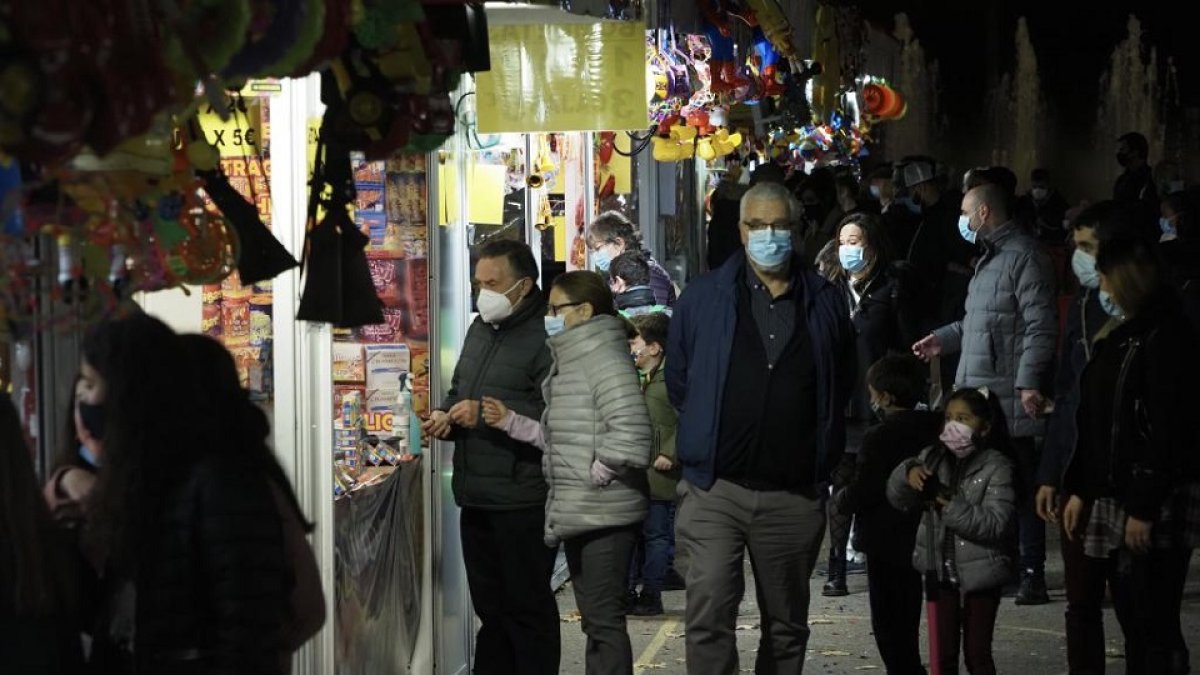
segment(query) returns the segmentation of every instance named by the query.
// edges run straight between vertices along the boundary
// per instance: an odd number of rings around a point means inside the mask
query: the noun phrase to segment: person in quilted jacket
[[[909,512],[926,507],[916,540],[913,562],[918,571],[937,570],[940,585],[938,627],[942,649],[938,656],[942,674],[958,673],[960,636],[967,670],[974,675],[992,675],[997,672],[992,653],[992,640],[1003,587],[1012,575],[1011,541],[1017,529],[1012,463],[1006,455],[1008,438],[997,396],[972,389],[960,389],[951,396],[945,410],[945,424],[938,443],[898,465],[888,480],[888,499],[897,508]]]
[[[633,675],[633,657],[622,604],[636,534],[648,514],[648,468],[653,444],[650,418],[629,348],[626,321],[618,315],[609,286],[598,273],[579,271],[560,275],[552,285],[546,323],[553,366],[542,390],[547,405],[540,421],[512,412],[499,399],[483,397],[483,420],[515,439],[544,449],[543,468],[549,488],[545,525],[545,543],[553,548],[563,542],[584,630],[587,635],[586,668],[587,675]]]

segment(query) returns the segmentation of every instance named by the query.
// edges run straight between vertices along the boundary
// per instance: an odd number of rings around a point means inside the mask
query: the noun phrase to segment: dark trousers
[[[1063,529],[1061,536],[1061,546],[1065,573],[1067,608],[1065,614],[1068,661],[1070,675],[1100,675],[1105,672],[1106,652],[1102,607],[1107,587],[1116,587],[1116,565],[1114,560],[1090,558],[1084,554],[1082,536],[1071,542]],[[1118,621],[1124,618],[1118,614]],[[1087,522],[1086,515],[1082,521]]]
[[[643,592],[662,593],[665,576],[673,561],[675,505],[673,501],[651,500],[648,515],[643,524],[631,562],[627,587],[631,591],[636,590],[636,586],[641,583]]]
[[[574,591],[581,618],[581,627],[587,637],[585,656],[585,672],[589,675],[633,675],[633,655],[622,604],[630,561],[637,534],[636,526],[598,530],[565,540],[564,545]]]
[[[830,499],[827,503],[828,530],[830,543],[829,548],[829,576],[844,576],[846,567],[846,550],[849,543],[853,522],[853,513],[841,513],[834,504],[834,500]],[[846,428],[847,432],[846,452],[831,474],[831,482],[834,493],[847,486],[855,477],[858,450],[861,446],[861,440],[867,427],[867,423],[854,420],[847,420]]]
[[[1017,500],[1021,572],[1029,570],[1039,574],[1044,573],[1046,554],[1046,545],[1045,522],[1037,515],[1034,500],[1036,489],[1036,474],[1040,459],[1039,447],[1033,437],[1017,437],[1010,440],[1015,457],[1018,473]]]
[[[958,588],[942,588],[941,598],[938,603],[938,626],[941,653],[939,657],[942,675],[956,675],[959,671],[959,653],[961,636],[963,659],[970,675],[993,675],[997,672],[992,653],[993,634],[1002,594],[1002,588],[963,594]]]
[[[1126,631],[1126,675],[1177,675],[1189,672],[1189,652],[1183,637],[1180,623],[1181,603],[1192,551],[1188,549],[1160,549],[1144,555],[1115,554],[1129,556],[1119,566],[1114,593],[1114,606]]]
[[[867,571],[872,628],[877,646],[888,675],[926,675],[919,648],[919,630],[923,599],[921,575],[907,561],[898,564],[884,561],[876,556],[868,556]]]
[[[477,675],[557,675],[560,661],[560,623],[557,605],[551,589],[551,579],[557,552],[544,544],[544,508],[497,511],[462,508],[460,522],[463,554],[473,606],[481,625],[477,635],[473,672]]]

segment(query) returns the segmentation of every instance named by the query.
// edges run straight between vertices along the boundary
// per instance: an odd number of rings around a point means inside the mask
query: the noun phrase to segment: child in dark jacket
[[[925,387],[926,369],[912,357],[896,354],[886,356],[870,366],[866,378],[872,408],[880,421],[866,431],[857,458],[855,473],[849,484],[833,497],[842,513],[853,513],[858,523],[853,547],[867,555],[869,598],[874,636],[887,672],[892,675],[925,675],[918,643],[922,600],[920,575],[911,564],[920,514],[900,512],[887,502],[887,481],[894,468],[936,441],[942,425],[941,415],[927,410],[921,404]]]

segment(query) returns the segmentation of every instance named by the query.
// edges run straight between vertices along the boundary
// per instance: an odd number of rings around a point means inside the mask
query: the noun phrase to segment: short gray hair
[[[803,209],[799,202],[788,188],[779,183],[765,182],[756,184],[745,193],[741,199],[739,217],[742,222],[745,218],[746,210],[748,204],[755,201],[771,201],[784,203],[787,207],[789,223],[796,223],[800,220]]]

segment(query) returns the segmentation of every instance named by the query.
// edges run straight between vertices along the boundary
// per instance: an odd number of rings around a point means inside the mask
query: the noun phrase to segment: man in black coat
[[[529,246],[515,240],[497,239],[483,245],[475,271],[480,315],[470,327],[446,398],[423,426],[426,434],[455,443],[453,489],[460,510],[463,555],[474,608],[481,623],[476,643],[475,672],[557,675],[560,657],[559,616],[550,585],[557,551],[546,546],[543,539],[547,487],[541,468],[542,453],[533,446],[512,439],[482,422],[480,402],[484,396],[496,398],[518,414],[539,420],[545,407],[541,387],[552,368],[544,324],[546,298],[536,284],[537,266]]]

